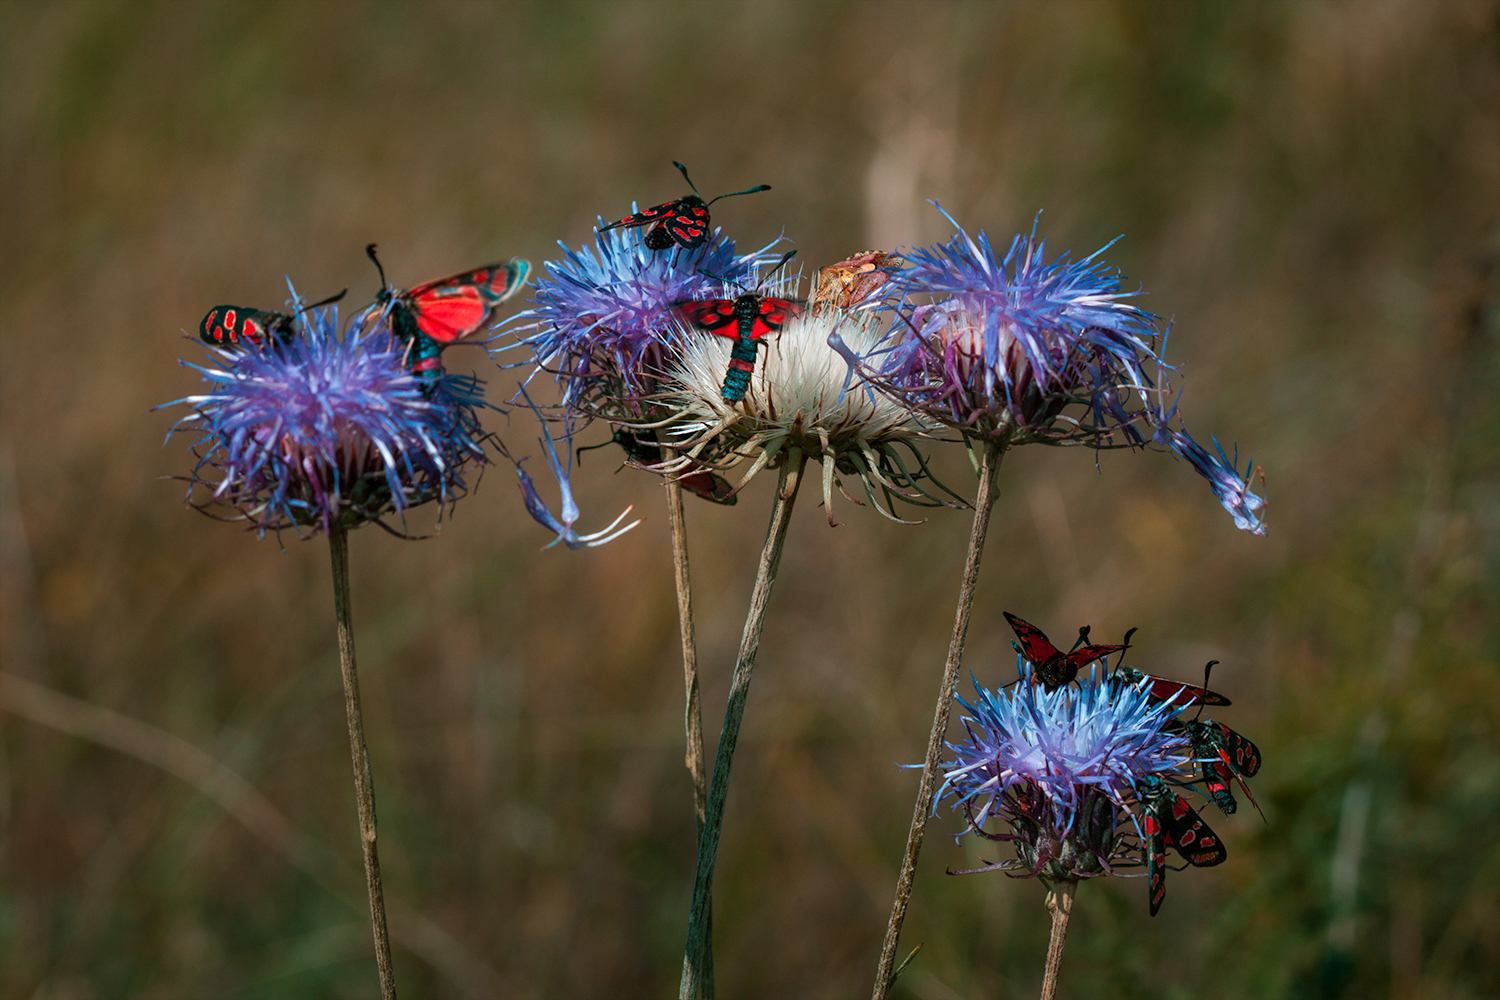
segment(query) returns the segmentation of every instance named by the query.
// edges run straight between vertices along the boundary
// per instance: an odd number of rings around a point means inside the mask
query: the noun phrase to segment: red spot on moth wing
[[[490,307],[476,289],[471,286],[450,294],[430,297],[413,308],[418,325],[422,332],[435,341],[446,344],[466,338],[481,328],[489,316]]]
[[[1154,836],[1161,832],[1162,828],[1160,823],[1154,815],[1147,815],[1145,818],[1145,828],[1147,836]]]
[[[244,338],[252,342],[258,343],[264,335],[264,331],[254,318],[247,317],[244,321],[242,327],[242,331]]]
[[[481,277],[475,283],[481,293],[494,304],[498,304],[518,291],[530,269],[528,262],[516,260],[505,264],[492,265],[475,273]]]
[[[738,337],[733,301],[720,299],[682,302],[675,303],[674,307],[687,322],[705,331],[731,337]]]
[[[625,217],[618,221],[602,227],[601,231],[617,228],[632,228],[644,225],[674,212],[677,202],[674,201],[651,207]]]
[[[1172,804],[1173,820],[1180,820],[1192,812],[1191,807],[1181,795],[1176,795]]]

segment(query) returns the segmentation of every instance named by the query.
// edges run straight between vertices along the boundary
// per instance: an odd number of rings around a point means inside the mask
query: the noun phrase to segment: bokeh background
[[[1254,786],[1267,814],[1211,819],[1231,846],[1227,865],[1173,876],[1164,912],[1151,921],[1139,880],[1082,887],[1061,978],[1064,997],[1481,997],[1500,993],[1500,280],[1500,18],[1495,2],[677,3],[11,2],[0,5],[0,564],[4,637],[0,726],[0,995],[45,1000],[373,996],[374,987],[323,543],[254,538],[181,507],[186,442],[161,443],[174,414],[150,408],[194,391],[199,348],[181,336],[216,302],[281,303],[288,275],[310,296],[377,288],[361,247],[376,240],[395,283],[408,285],[512,254],[540,263],[589,237],[594,220],[682,194],[671,159],[686,161],[707,195],[766,182],[774,191],[717,205],[714,218],[748,246],[786,233],[808,265],[948,235],[928,197],[1002,240],[1040,218],[1050,248],[1085,253],[1124,233],[1108,255],[1173,326],[1189,428],[1250,453],[1267,470],[1270,534],[1238,533],[1190,468],[1163,455],[1021,449],[1007,459],[965,666],[991,685],[1013,675],[1003,608],[1065,636],[1086,621],[1103,637],[1139,625],[1137,665],[1191,679],[1210,657],[1235,705],[1221,717],[1260,744],[1267,762]],[[544,552],[505,467],[495,467],[436,538],[412,544],[367,529],[352,542],[356,622],[400,982],[407,997],[674,996],[694,860],[690,787],[682,762],[680,665],[661,487],[597,451],[578,476],[588,530],[632,502],[648,521],[606,549]],[[921,760],[969,523],[960,510],[906,528],[845,504],[833,530],[810,502],[794,518],[736,766],[716,890],[720,997],[859,997],[868,991],[917,778],[895,764]],[[1035,996],[1048,926],[1037,883],[943,873],[987,856],[946,812],[930,831],[904,945],[926,944],[897,993],[926,1000]],[[688,500],[707,731],[716,733],[770,498],[765,479],[730,509]],[[453,349],[448,366],[482,373],[502,400],[516,381],[477,350]],[[517,453],[536,453],[528,418],[491,422]],[[969,492],[974,477],[949,448],[938,467]]]

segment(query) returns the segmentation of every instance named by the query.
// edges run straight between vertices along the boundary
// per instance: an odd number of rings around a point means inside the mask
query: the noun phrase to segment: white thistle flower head
[[[835,333],[854,352],[867,352],[879,341],[883,326],[875,313],[818,307],[790,318],[779,332],[761,342],[757,362],[744,397],[735,403],[724,400],[722,389],[730,364],[733,339],[695,331],[684,331],[681,353],[672,368],[663,401],[675,415],[663,427],[664,444],[680,456],[663,471],[685,473],[704,467],[723,470],[749,460],[752,465],[736,486],[736,491],[762,470],[803,454],[822,463],[824,500],[832,526],[832,490],[835,485],[853,503],[864,505],[845,489],[841,476],[857,476],[868,499],[883,515],[902,522],[876,499],[876,490],[921,506],[942,505],[919,482],[932,479],[918,445],[933,425],[899,400],[853,374],[847,361],[828,342]],[[764,293],[782,297],[795,294],[798,278],[785,279]]]

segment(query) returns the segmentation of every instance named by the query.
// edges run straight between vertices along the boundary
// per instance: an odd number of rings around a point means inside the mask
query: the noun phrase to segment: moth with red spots
[[[1138,687],[1143,683],[1147,684],[1150,697],[1158,701],[1168,701],[1174,699],[1173,704],[1179,707],[1187,707],[1197,703],[1212,706],[1227,706],[1232,703],[1226,696],[1199,686],[1192,685],[1139,671],[1132,668],[1122,666],[1115,669],[1109,679],[1112,685]],[[1209,669],[1219,661],[1210,661],[1205,668],[1205,681]]]
[[[722,195],[706,202],[701,198],[684,165],[674,160],[673,165],[679,170],[694,192],[678,199],[637,212],[600,228],[600,232],[621,228],[647,227],[644,244],[653,251],[665,250],[675,244],[683,249],[693,249],[704,244],[708,237],[710,222],[709,206],[719,199],[770,190],[770,185],[763,184],[738,192]]]
[[[603,444],[577,448],[578,453],[612,444],[621,445],[631,463],[649,470],[661,464],[664,459],[661,446],[655,438],[655,432],[651,430],[635,432],[616,427],[612,431],[612,440]],[[706,469],[700,469],[674,477],[675,481],[685,490],[706,500],[725,505],[736,505],[737,498],[730,483],[722,477]]]
[[[1212,867],[1227,860],[1227,851],[1222,842],[1189,805],[1185,799],[1157,776],[1149,775],[1141,780],[1136,794],[1144,812],[1145,841],[1143,845],[1148,871],[1148,894],[1151,916],[1156,915],[1165,897],[1166,847],[1173,847],[1191,865],[1198,867]]]
[[[375,297],[390,318],[392,331],[407,347],[407,359],[412,372],[426,379],[436,379],[442,373],[441,354],[443,348],[466,339],[489,325],[495,309],[522,287],[530,270],[529,262],[519,259],[488,265],[448,277],[427,282],[405,291],[394,289],[388,284],[372,242],[365,250],[380,273],[382,287]]]
[[[212,346],[260,348],[273,339],[282,343],[290,342],[294,333],[293,316],[275,311],[231,305],[219,305],[210,310],[200,323],[199,334],[201,339]],[[340,301],[346,293],[346,289],[334,296],[300,308],[298,312]]]
[[[1244,780],[1258,772],[1261,762],[1259,750],[1247,739],[1222,723],[1194,719],[1183,724],[1192,744],[1194,757],[1201,765],[1206,790],[1215,803],[1227,815],[1232,815],[1238,808],[1231,790],[1231,780],[1237,780],[1249,801],[1259,810],[1259,806]]]
[[[1008,612],[1002,612],[1019,639],[1021,655],[1033,665],[1033,677],[1042,683],[1046,690],[1052,690],[1072,682],[1082,666],[1126,649],[1128,645],[1081,645],[1066,654],[1058,649],[1039,628]],[[1087,628],[1080,631],[1080,643],[1087,636]]]
[[[723,400],[731,404],[741,401],[747,391],[758,354],[759,342],[767,336],[779,332],[788,320],[801,314],[806,304],[802,301],[770,297],[753,292],[748,292],[733,299],[715,299],[673,303],[674,307],[686,322],[707,332],[734,339],[729,366],[721,391]],[[795,250],[784,255],[771,273],[780,268],[795,254]]]

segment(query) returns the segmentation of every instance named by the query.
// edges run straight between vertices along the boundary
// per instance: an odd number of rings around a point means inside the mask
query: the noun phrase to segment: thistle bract
[[[464,472],[485,461],[478,409],[484,405],[482,383],[475,378],[446,374],[434,381],[419,379],[409,372],[402,349],[385,323],[360,313],[341,337],[336,306],[296,311],[292,338],[254,350],[213,350],[210,365],[183,364],[201,372],[210,390],[176,401],[194,410],[172,429],[200,432],[193,449],[199,460],[190,477],[189,503],[209,512],[220,511],[261,531],[289,527],[326,532],[353,526],[432,501],[449,505],[465,492]]]
[[[532,307],[514,317],[520,345],[529,350],[534,364],[555,374],[564,387],[563,405],[585,415],[640,417],[639,397],[654,392],[654,381],[677,350],[680,327],[675,318],[673,302],[734,296],[753,283],[757,269],[775,257],[770,246],[743,256],[735,252],[735,243],[716,231],[701,248],[690,250],[649,250],[636,230],[599,231],[594,246],[571,250],[562,242],[563,258],[546,262],[547,277],[538,281]]]
[[[971,715],[963,720],[967,740],[948,744],[955,757],[944,764],[944,781],[938,796],[951,795],[972,831],[989,839],[1013,842],[1018,857],[979,870],[1000,869],[1059,881],[1115,874],[1115,866],[1140,864],[1138,834],[1129,807],[1138,784],[1149,775],[1177,778],[1192,761],[1190,740],[1171,724],[1182,705],[1153,699],[1144,686],[1109,684],[1100,671],[1050,691],[1032,678],[1029,664],[1018,658],[1021,681],[993,692],[976,686],[975,701],[957,700]],[[994,835],[984,828],[992,819],[1008,824],[1012,832]]]

